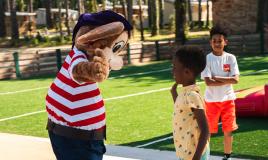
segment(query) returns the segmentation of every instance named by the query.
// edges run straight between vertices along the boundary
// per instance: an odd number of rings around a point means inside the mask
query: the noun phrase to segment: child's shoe
[[[222,160],[231,160],[230,154],[224,154],[224,156]]]

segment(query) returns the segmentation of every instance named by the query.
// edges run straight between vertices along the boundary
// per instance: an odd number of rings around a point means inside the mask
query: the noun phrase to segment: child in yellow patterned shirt
[[[209,137],[209,132],[208,125],[204,109],[204,102],[200,94],[200,90],[196,83],[196,79],[198,75],[202,72],[206,65],[206,57],[203,51],[197,47],[191,46],[184,46],[179,49],[174,56],[172,61],[173,65],[173,76],[175,80],[175,84],[171,87],[171,92],[174,102],[173,131],[173,136],[176,154],[180,160],[207,160],[209,156],[209,145],[208,141]],[[178,95],[177,90],[178,83],[182,85],[182,90]]]

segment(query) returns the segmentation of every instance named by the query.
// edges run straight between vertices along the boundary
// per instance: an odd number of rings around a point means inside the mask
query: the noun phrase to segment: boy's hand
[[[172,93],[176,91],[177,91],[177,89],[178,83],[174,83],[171,88],[170,91]]]
[[[170,91],[172,95],[173,99],[174,103],[175,102],[178,95],[177,90],[178,83],[174,83],[176,84],[172,84],[174,85],[172,86]]]

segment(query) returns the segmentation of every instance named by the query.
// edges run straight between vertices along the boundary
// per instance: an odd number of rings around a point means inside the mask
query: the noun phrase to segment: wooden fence
[[[34,53],[23,53],[3,54],[0,55],[0,79],[17,78],[21,78],[28,77],[36,75],[53,74],[57,73],[70,49],[59,49],[55,50],[39,50]],[[157,41],[153,42],[145,42],[131,43],[125,52],[126,56],[124,56],[124,63],[127,64],[143,63],[144,62],[161,60],[170,59],[172,54],[175,52],[176,48],[174,41]],[[237,55],[246,54],[250,53],[255,55],[260,53],[260,38],[259,33],[255,35],[241,36],[233,36],[228,38],[229,42],[228,43],[227,51]],[[187,41],[186,45],[196,45],[201,47],[208,53],[210,52],[209,39],[198,39],[194,40]]]
[[[70,51],[70,49],[59,49],[55,50],[38,50],[34,53],[20,53],[16,52],[12,54],[0,54],[0,79],[22,78],[47,74],[53,74],[57,73],[63,62],[66,57]],[[124,51],[127,56],[124,56],[124,64],[130,64],[139,63],[158,60],[169,59],[174,51],[174,41],[163,41],[159,42],[158,41],[154,42],[134,43],[128,46],[128,50]]]

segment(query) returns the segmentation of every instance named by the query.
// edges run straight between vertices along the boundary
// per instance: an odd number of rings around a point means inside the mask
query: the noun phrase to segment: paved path
[[[55,157],[51,148],[50,143],[48,138],[43,138],[27,136],[24,136],[12,134],[0,133],[0,160],[55,160]],[[131,147],[119,146],[107,145],[107,152],[104,157],[104,160],[177,160],[176,155],[175,157],[175,152],[167,151],[162,151],[149,149],[135,148]],[[210,160],[221,160],[221,157],[211,156]],[[241,159],[237,159],[233,158],[232,160],[243,160]]]

